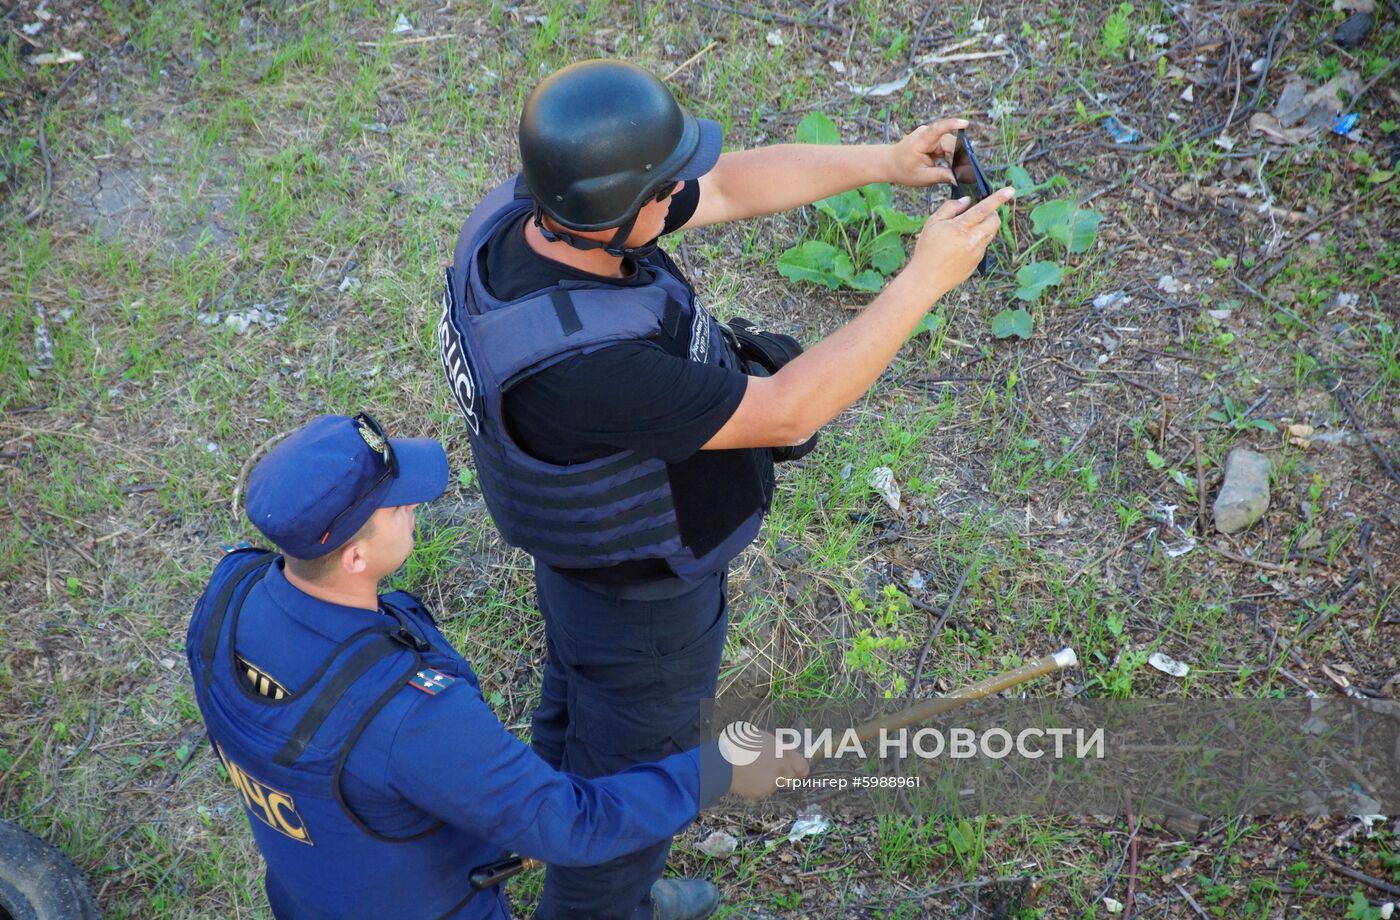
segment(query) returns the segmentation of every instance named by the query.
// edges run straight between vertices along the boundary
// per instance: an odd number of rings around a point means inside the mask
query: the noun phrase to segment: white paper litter
[[[788,842],[794,842],[804,837],[824,834],[830,827],[830,821],[817,812],[810,814],[801,814],[797,817],[787,835]]]
[[[1132,297],[1123,291],[1116,291],[1099,295],[1094,298],[1092,305],[1095,310],[1103,310],[1121,304],[1126,304],[1130,302]]]
[[[392,31],[396,34],[400,34],[413,31],[413,26],[404,14],[399,14]]]
[[[1165,274],[1158,280],[1157,285],[1158,289],[1166,293],[1172,294],[1181,292],[1183,288],[1182,283],[1170,274]]]
[[[1171,658],[1159,652],[1153,652],[1148,659],[1148,663],[1155,669],[1171,676],[1180,678],[1188,675],[1190,670],[1190,665]]]
[[[784,40],[781,32],[777,30],[772,30],[765,34],[765,40],[767,44],[773,47],[780,47],[784,45]]]
[[[894,511],[900,511],[901,491],[892,471],[889,467],[881,466],[872,470],[868,481],[870,486],[876,490],[888,506]]]
[[[879,97],[888,96],[906,87],[912,76],[912,71],[895,80],[870,86],[861,86],[851,85],[852,92],[859,96],[866,97]]]

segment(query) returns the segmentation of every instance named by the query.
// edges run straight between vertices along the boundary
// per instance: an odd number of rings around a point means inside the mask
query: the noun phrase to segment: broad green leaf
[[[843,282],[850,284],[854,281],[855,273],[851,258],[846,252],[838,251],[833,258],[833,264],[832,273]]]
[[[872,210],[881,220],[886,230],[894,231],[904,235],[916,234],[921,231],[924,225],[924,218],[913,217],[890,207],[879,207]]]
[[[809,240],[796,247],[789,248],[780,255],[778,262],[779,273],[783,276],[796,281],[804,281],[820,284],[832,289],[838,288],[843,280],[834,273],[834,264],[837,253],[836,248],[822,241]]]
[[[1023,339],[1030,339],[1033,323],[1030,314],[1024,309],[1019,308],[1014,310],[1003,310],[993,317],[991,324],[992,335],[999,339],[1004,339],[1014,335]]]
[[[874,183],[863,186],[859,190],[867,202],[870,210],[874,212],[877,208],[893,206],[893,194],[891,185],[887,183]]]
[[[942,316],[930,313],[922,317],[914,329],[910,334],[909,338],[911,339],[923,334],[927,334],[931,335],[940,328],[943,322]]]
[[[905,263],[905,252],[902,238],[898,232],[891,230],[886,230],[875,237],[869,245],[868,260],[872,266],[880,272],[887,275],[896,271]]]
[[[859,192],[853,190],[819,200],[815,203],[815,207],[821,212],[826,214],[842,224],[846,224],[867,219],[870,214],[865,199]]]
[[[796,129],[796,142],[801,143],[834,145],[841,143],[838,127],[825,113],[813,112],[803,118]]]
[[[1007,179],[1020,195],[1030,194],[1040,188],[1033,181],[1027,170],[1020,166],[1014,165],[1007,169]]]
[[[1063,279],[1063,268],[1057,263],[1045,261],[1029,263],[1016,272],[1016,280],[1020,286],[1014,294],[1020,300],[1033,301],[1039,298],[1049,285],[1058,285]]]
[[[1088,207],[1080,207],[1074,202],[1063,198],[1038,204],[1031,212],[1032,225],[1036,232],[1050,237],[1065,246],[1072,253],[1082,253],[1091,248],[1103,215]]]
[[[881,290],[885,282],[885,278],[877,271],[866,269],[848,281],[849,286],[856,290],[867,292],[877,292]]]

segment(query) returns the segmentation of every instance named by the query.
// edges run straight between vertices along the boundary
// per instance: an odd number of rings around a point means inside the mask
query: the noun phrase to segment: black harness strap
[[[570,336],[582,330],[583,326],[581,321],[569,295],[566,291],[556,289],[549,292],[549,297],[564,336]]]
[[[212,610],[200,642],[200,655],[204,670],[201,682],[201,691],[207,691],[212,680],[213,664],[223,623],[229,610],[233,594],[246,577],[260,566],[269,567],[277,555],[272,552],[263,552],[250,559],[236,570],[233,575],[227,580],[214,600]]]
[[[404,651],[404,645],[392,636],[386,634],[375,638],[355,652],[334,674],[299,721],[286,743],[274,758],[274,764],[289,766],[299,758],[335,706],[354,683],[372,667],[386,657]]]
[[[379,833],[373,829],[358,816],[346,801],[341,783],[341,776],[351,751],[370,723],[390,700],[400,692],[409,679],[423,667],[423,659],[414,653],[412,661],[403,672],[397,675],[352,729],[337,760],[332,778],[332,788],[334,796],[344,812],[363,832],[379,840],[396,843],[417,840],[436,832],[446,825],[440,821],[423,831],[406,837],[395,837]]]

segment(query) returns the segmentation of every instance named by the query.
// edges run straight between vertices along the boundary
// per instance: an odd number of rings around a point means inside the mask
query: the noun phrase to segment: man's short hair
[[[375,528],[374,518],[370,517],[360,529],[341,545],[328,553],[313,559],[300,559],[284,553],[286,567],[299,577],[309,581],[320,581],[332,573],[338,566],[341,552],[349,543],[372,536]]]

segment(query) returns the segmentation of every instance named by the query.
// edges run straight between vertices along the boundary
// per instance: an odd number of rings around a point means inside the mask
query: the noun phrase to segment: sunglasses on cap
[[[676,192],[683,182],[680,180],[673,180],[659,187],[654,194],[654,201],[659,203],[664,201]]]
[[[361,437],[367,447],[379,457],[384,466],[383,472],[378,478],[331,521],[319,542],[324,546],[332,532],[342,520],[356,509],[385,482],[398,476],[399,467],[390,442],[383,428],[371,414],[363,412],[354,416],[354,422]]]

